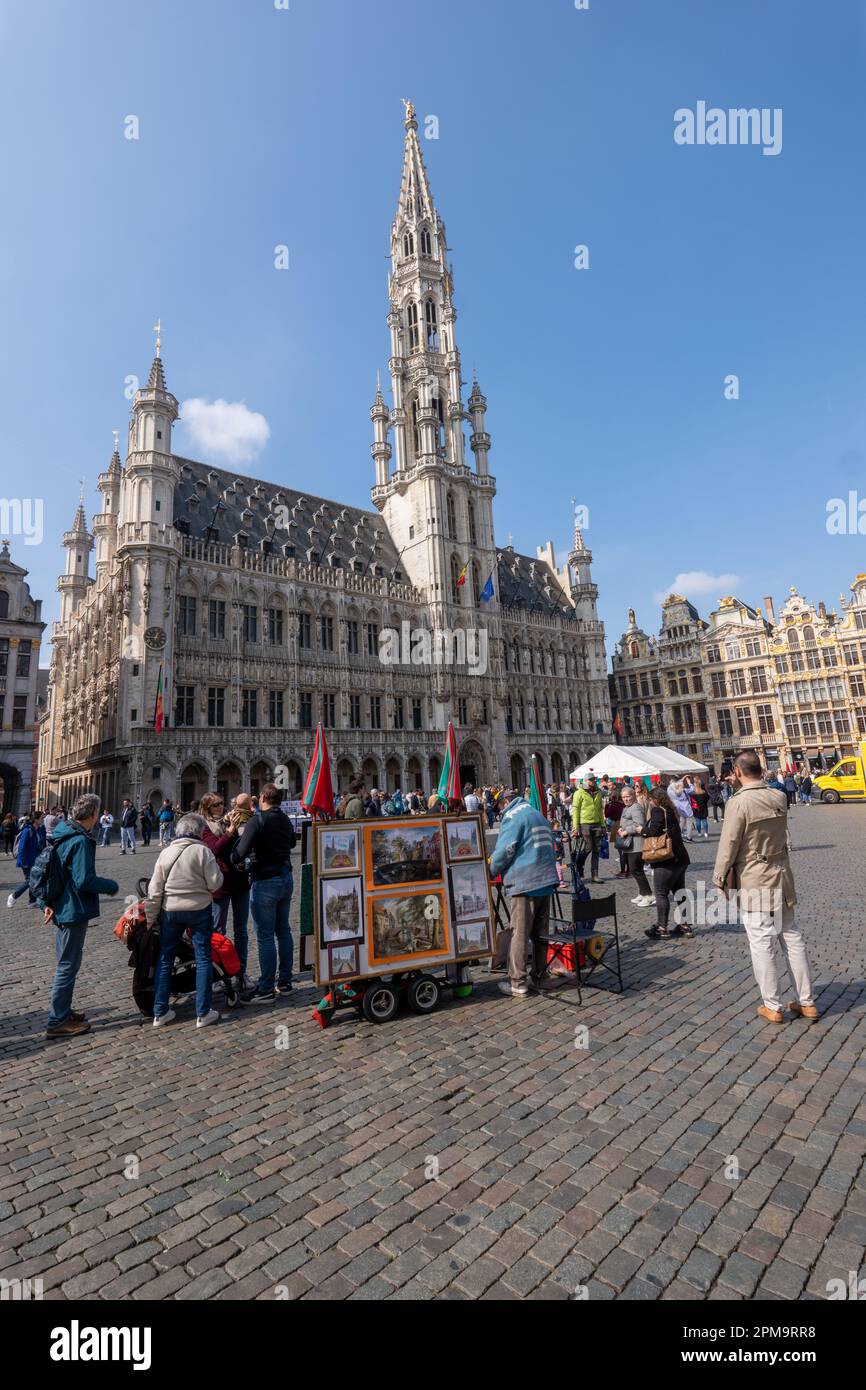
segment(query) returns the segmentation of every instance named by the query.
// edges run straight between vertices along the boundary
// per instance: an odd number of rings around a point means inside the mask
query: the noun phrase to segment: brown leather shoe
[[[75,1020],[71,1016],[62,1023],[46,1030],[46,1039],[60,1039],[78,1036],[91,1031],[91,1024],[83,1019]]]
[[[782,1024],[784,1020],[783,1013],[780,1011],[773,1010],[763,1005],[757,1007],[757,1015],[763,1018],[767,1021],[776,1024]]]
[[[789,1011],[801,1017],[811,1023],[817,1022],[820,1016],[817,1008],[813,1005],[803,1005],[795,1001],[790,1001],[787,1006]]]

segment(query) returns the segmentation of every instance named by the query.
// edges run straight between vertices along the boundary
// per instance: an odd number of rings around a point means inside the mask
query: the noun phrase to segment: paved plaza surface
[[[863,1269],[866,1240],[866,997],[864,935],[866,806],[812,807],[792,811],[793,859],[822,1018],[815,1027],[792,1019],[779,1028],[760,1022],[745,937],[738,925],[698,928],[696,939],[649,943],[642,933],[654,913],[630,906],[631,884],[618,887],[627,993],[586,990],[582,1009],[571,992],[513,1002],[497,993],[497,977],[476,970],[475,994],[424,1018],[401,1012],[389,1025],[373,1026],[344,1011],[325,1032],[310,1019],[321,992],[302,976],[293,997],[227,1014],[219,1026],[196,1032],[191,1005],[166,1029],[155,1033],[134,1008],[126,951],[111,934],[122,905],[105,899],[103,917],[90,931],[75,1001],[95,1025],[86,1038],[47,1043],[44,1032],[53,960],[53,934],[28,907],[4,908],[19,872],[0,856],[2,971],[0,975],[0,1275],[42,1280],[46,1299],[444,1298],[826,1299],[828,1281]],[[124,859],[113,847],[97,852],[98,868],[130,891],[155,860],[155,848]],[[689,885],[709,881],[716,840],[693,845]]]

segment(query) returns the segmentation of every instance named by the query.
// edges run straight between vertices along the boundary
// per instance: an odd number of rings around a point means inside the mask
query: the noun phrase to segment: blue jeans
[[[19,886],[11,895],[16,900],[22,896],[25,892],[29,892],[29,885],[30,869],[22,868],[22,872],[25,880]],[[35,899],[31,893],[29,897],[29,901],[31,905],[35,903]]]
[[[125,827],[121,826],[120,837],[121,848],[124,853],[128,849],[135,853],[136,848],[135,831],[134,827]]]
[[[251,891],[247,890],[227,895],[213,902],[213,930],[225,934],[230,903],[232,910],[232,937],[240,961],[242,974],[246,974],[248,955],[248,937],[247,926]]]
[[[101,847],[110,847],[112,827],[103,827],[101,837],[99,842]]]
[[[56,968],[52,990],[51,1009],[48,1021],[48,1028],[56,1027],[68,1019],[71,1009],[75,981],[81,964],[86,934],[86,922],[62,925],[58,923],[55,928],[55,944]]]
[[[695,815],[695,831],[697,835],[708,834],[708,818],[702,818]]]
[[[292,984],[293,941],[289,925],[289,913],[293,889],[293,877],[291,869],[284,869],[281,874],[273,878],[253,881],[251,889],[251,910],[257,936],[260,970],[258,993],[270,993],[274,991],[277,974],[277,958],[279,954],[279,985]]]
[[[155,975],[154,1017],[159,1017],[168,1011],[170,992],[171,974],[178,948],[185,931],[190,928],[195,953],[196,973],[196,1016],[201,1019],[210,1011],[212,999],[212,965],[210,944],[213,928],[211,906],[199,910],[163,912],[160,924],[160,953]]]

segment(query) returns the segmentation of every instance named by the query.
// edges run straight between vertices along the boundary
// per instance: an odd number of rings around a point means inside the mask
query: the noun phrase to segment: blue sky
[[[698,572],[687,594],[705,614],[730,587],[750,603],[797,588],[832,607],[866,563],[864,537],[827,535],[827,500],[866,487],[862,156],[866,141],[866,7],[858,0],[730,0],[723,6],[689,0],[592,0],[584,13],[570,0],[437,0],[292,0],[286,12],[267,0],[5,1],[1,9],[0,294],[4,303],[0,369],[3,496],[45,497],[45,542],[29,547],[11,538],[51,619],[62,555],[58,542],[86,476],[88,512],[98,510],[95,482],[128,415],[125,378],[147,373],[159,315],[168,384],[178,397],[239,402],[265,418],[270,435],[247,472],[322,495],[369,506],[371,406],[377,368],[386,371],[388,235],[400,178],[403,96],[439,120],[439,139],[422,142],[431,183],[451,244],[465,377],[476,367],[489,404],[498,540],[529,552],[549,537],[562,552],[571,539],[571,496],[590,509],[589,541],[610,650],[632,605],[646,628],[658,627],[656,595],[682,573]],[[783,108],[783,149],[775,158],[752,146],[677,146],[673,112],[702,100],[717,107]],[[274,271],[273,247],[289,246],[290,271]],[[575,245],[589,245],[590,269],[574,270]],[[724,377],[740,376],[740,400],[725,400]],[[204,457],[181,426],[175,448]],[[123,138],[128,115],[139,118],[139,140]]]

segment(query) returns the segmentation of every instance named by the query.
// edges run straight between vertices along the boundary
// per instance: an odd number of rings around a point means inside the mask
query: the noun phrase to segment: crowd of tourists
[[[741,894],[737,915],[747,934],[753,969],[761,1000],[756,1013],[773,1025],[784,1022],[780,975],[780,952],[784,956],[796,996],[786,1004],[789,1012],[812,1023],[818,1019],[805,944],[795,918],[796,896],[790,858],[787,819],[791,803],[786,788],[765,777],[758,755],[751,751],[739,754],[718,793],[724,816],[711,881],[720,894]],[[626,779],[618,783],[588,775],[571,795],[571,833],[578,838],[576,864],[579,872],[589,857],[595,883],[602,843],[610,831],[621,857],[618,877],[633,874],[641,892],[634,901],[643,907],[655,903],[658,921],[645,934],[654,939],[694,935],[687,918],[686,873],[691,861],[684,840],[694,838],[694,826],[706,837],[710,786],[676,780],[649,786]],[[547,960],[550,902],[558,884],[554,824],[557,813],[567,816],[567,802],[548,795],[545,815],[524,798],[507,792],[496,846],[490,860],[491,874],[501,874],[510,902],[511,936],[507,968],[509,978],[498,987],[511,998],[524,998],[548,982]]]
[[[694,936],[687,908],[686,876],[691,860],[685,844],[710,837],[710,818],[721,831],[712,882],[719,888],[773,888],[779,901],[776,911],[742,911],[762,1000],[759,1012],[774,1023],[782,1020],[775,941],[780,938],[799,997],[789,1007],[809,1018],[816,1017],[803,938],[794,922],[795,895],[788,857],[787,814],[794,801],[811,797],[809,774],[765,775],[755,753],[743,753],[728,776],[703,780],[668,778],[652,782],[587,774],[576,787],[550,783],[533,799],[528,788],[465,785],[459,801],[446,802],[437,791],[383,792],[356,779],[336,802],[336,817],[346,820],[455,811],[482,815],[499,833],[490,861],[491,876],[501,878],[512,907],[508,978],[499,988],[517,998],[529,993],[528,948],[548,927],[551,895],[562,886],[566,855],[575,871],[572,885],[599,884],[602,859],[619,865],[612,879],[631,879],[637,893],[630,901],[640,908],[656,907],[656,920],[644,933],[652,940]],[[231,927],[244,1003],[264,1005],[293,990],[293,947],[289,916],[293,892],[292,854],[297,832],[282,807],[284,793],[271,783],[257,796],[241,792],[228,807],[222,794],[209,791],[185,813],[166,799],[158,809],[124,800],[116,818],[93,793],[80,796],[70,810],[58,806],[1,822],[5,851],[14,857],[23,879],[6,900],[11,909],[25,896],[56,928],[56,969],[46,1036],[56,1038],[87,1033],[91,1024],[71,1005],[88,923],[99,915],[99,895],[116,896],[118,883],[95,873],[96,845],[108,847],[117,826],[122,855],[137,853],[137,832],[146,846],[158,832],[160,852],[150,877],[145,905],[146,923],[159,928],[153,1027],[164,1028],[176,1019],[170,998],[172,967],[185,934],[196,952],[196,1024],[201,1028],[220,1021],[212,1002],[211,935]],[[256,933],[259,972],[256,981],[248,976],[249,917]]]
[[[160,852],[150,876],[144,909],[148,926],[159,926],[160,949],[155,978],[154,1027],[166,1027],[176,1016],[170,1005],[171,974],[182,938],[188,933],[196,958],[196,1021],[199,1028],[218,1022],[220,1015],[212,1006],[211,936],[226,929],[229,921],[240,966],[241,998],[247,1004],[266,1004],[293,990],[293,942],[288,922],[294,883],[291,856],[296,840],[294,825],[282,808],[283,793],[271,783],[256,797],[241,793],[228,808],[219,793],[207,793],[191,812],[179,815],[167,800],[154,817],[160,828]],[[114,896],[120,891],[116,880],[96,874],[96,844],[110,845],[110,830],[98,796],[86,792],[67,812],[58,808],[46,816],[37,811],[26,818],[15,839],[16,864],[22,871],[22,882],[6,899],[10,908],[27,892],[31,906],[42,909],[45,922],[55,924],[56,966],[46,1035],[51,1039],[75,1036],[91,1031],[85,1015],[72,1009],[73,991],[82,961],[88,923],[100,915],[99,895]],[[126,799],[119,817],[122,853],[136,853],[135,822],[131,802]],[[248,977],[248,920],[251,915],[256,936],[259,972],[256,981]]]

